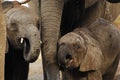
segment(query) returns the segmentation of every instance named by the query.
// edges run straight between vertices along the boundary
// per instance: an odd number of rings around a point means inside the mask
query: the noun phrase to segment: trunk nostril
[[[71,55],[68,53],[65,58],[67,61],[71,60],[72,59],[72,55]]]
[[[64,72],[65,66],[61,64],[60,66],[59,64],[59,68],[62,72],[63,70]]]

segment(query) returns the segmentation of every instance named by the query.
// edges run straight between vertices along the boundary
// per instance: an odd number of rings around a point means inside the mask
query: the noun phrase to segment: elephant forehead
[[[71,44],[79,42],[83,42],[84,41],[82,37],[79,35],[73,32],[69,32],[71,33],[68,33],[62,37],[59,41],[59,44],[66,43],[70,43]]]
[[[37,21],[39,18],[34,12],[32,12],[27,8],[22,7],[20,8],[14,8],[8,11],[6,15],[8,17],[14,21],[19,22],[20,20],[21,23],[24,22],[22,23],[29,22],[31,23],[32,21],[32,23]],[[21,16],[20,17],[20,15],[21,15]]]

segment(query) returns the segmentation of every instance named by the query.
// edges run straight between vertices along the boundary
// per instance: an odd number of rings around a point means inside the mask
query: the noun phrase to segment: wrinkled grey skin
[[[57,43],[59,37],[61,34],[61,36],[71,31],[77,27],[77,25],[81,26],[85,26],[89,25],[94,22],[97,18],[102,17],[104,17],[104,9],[106,1],[108,1],[112,3],[115,3],[120,2],[120,0],[41,0],[41,7],[40,12],[41,10],[42,29],[42,43],[43,41],[42,48],[43,63],[44,73],[44,80],[59,80],[59,69],[57,65],[56,59]]]
[[[14,2],[7,1],[9,2],[3,2],[2,4],[5,15],[7,31],[7,36],[8,42],[7,42],[9,47],[6,48],[8,48],[7,53],[5,59],[5,80],[27,80],[28,73],[29,67],[29,62],[33,62],[38,58],[40,50],[40,34],[38,28],[39,20],[38,16],[31,11],[26,7],[21,6],[17,1],[12,1]]]
[[[77,28],[72,32],[67,33],[67,34],[60,38],[58,46],[58,52],[57,57],[59,65],[63,68],[64,71],[63,72],[64,75],[62,80],[100,80],[113,80],[114,78],[115,73],[118,66],[120,54],[119,55],[120,51],[120,31],[116,28],[117,27],[110,22],[109,22],[103,19],[99,19],[97,20],[89,26],[81,28]]]

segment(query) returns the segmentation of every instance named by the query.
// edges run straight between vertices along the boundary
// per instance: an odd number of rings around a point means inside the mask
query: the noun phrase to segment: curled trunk
[[[40,52],[40,35],[38,30],[35,26],[31,25],[29,26],[31,27],[27,28],[27,29],[24,41],[24,54],[23,54],[26,61],[30,62],[34,62],[38,57]]]

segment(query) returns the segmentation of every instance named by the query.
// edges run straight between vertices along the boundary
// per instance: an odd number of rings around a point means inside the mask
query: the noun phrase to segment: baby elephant
[[[63,70],[62,73],[63,80],[113,80],[117,67],[119,62],[120,48],[120,33],[116,27],[111,23],[101,18],[97,20],[94,23],[89,26],[83,27],[81,28],[79,27],[72,32],[68,33],[62,37],[59,41],[58,45],[59,45],[57,57],[60,68]]]

